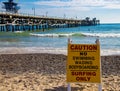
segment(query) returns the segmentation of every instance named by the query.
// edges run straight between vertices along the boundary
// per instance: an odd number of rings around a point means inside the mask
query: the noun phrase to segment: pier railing
[[[26,13],[16,13],[8,12],[0,10],[0,14],[15,15],[21,16],[25,16],[34,17],[43,18],[47,18],[60,19],[73,20],[81,20],[79,19],[73,18],[69,18],[65,17],[67,18],[62,17],[52,16],[39,15],[37,15]]]

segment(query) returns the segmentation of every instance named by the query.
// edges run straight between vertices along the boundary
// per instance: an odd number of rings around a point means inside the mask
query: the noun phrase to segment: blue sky
[[[42,15],[47,16],[45,15],[52,17],[50,16],[55,17],[60,17],[73,18],[82,19],[86,17],[94,18],[95,17],[101,21],[103,23],[120,23],[120,0],[14,0],[14,1],[19,3],[19,5],[21,8],[19,12],[20,13],[27,13],[34,14],[34,10],[35,10],[35,14],[38,15]],[[3,1],[8,1],[6,0],[0,0],[1,3],[1,5]]]

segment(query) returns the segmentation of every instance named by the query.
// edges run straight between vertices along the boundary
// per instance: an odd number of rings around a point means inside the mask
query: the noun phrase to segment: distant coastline
[[[101,21],[101,25],[104,24],[112,25],[115,24],[120,24],[120,23],[102,23]]]

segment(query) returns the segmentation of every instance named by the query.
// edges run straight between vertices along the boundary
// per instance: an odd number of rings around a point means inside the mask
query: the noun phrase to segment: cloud
[[[54,6],[57,7],[55,6],[60,7],[69,6],[69,2],[65,2],[57,0],[54,0],[50,1],[40,1],[34,2],[34,4],[39,5],[52,6]]]
[[[120,9],[120,0],[50,0],[42,1],[44,0],[40,0],[33,3],[37,5],[42,5],[56,7],[61,7],[72,8],[76,9],[74,8],[80,8],[84,10],[87,10],[91,7],[96,7],[94,8],[98,7],[102,8],[115,9]]]
[[[103,8],[112,9],[120,9],[120,1],[118,0],[106,0]]]

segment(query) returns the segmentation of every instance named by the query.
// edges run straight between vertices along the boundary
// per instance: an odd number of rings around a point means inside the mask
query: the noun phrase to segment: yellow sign
[[[101,83],[101,76],[100,67],[101,69],[100,64],[100,45],[98,44],[68,44],[68,53],[67,68],[67,82],[80,82],[89,83],[87,82],[92,83]]]

